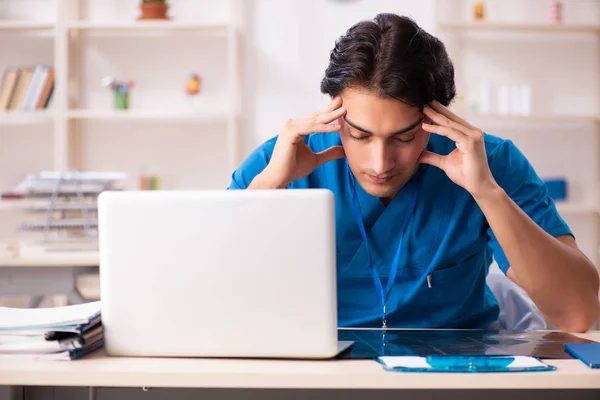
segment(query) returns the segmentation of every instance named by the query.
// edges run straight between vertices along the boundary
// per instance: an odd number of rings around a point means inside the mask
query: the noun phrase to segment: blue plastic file
[[[544,363],[535,357],[521,356],[429,356],[425,357],[413,356],[387,356],[383,357],[378,357],[377,361],[383,365],[386,370],[394,372],[421,372],[444,373],[495,373],[518,372],[529,372],[552,371],[556,369],[555,367]]]

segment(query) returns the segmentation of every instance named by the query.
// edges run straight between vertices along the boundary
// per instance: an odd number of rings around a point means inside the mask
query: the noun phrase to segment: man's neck
[[[383,205],[387,207],[393,198],[394,197],[383,197],[385,198],[380,198],[380,199],[383,204]]]

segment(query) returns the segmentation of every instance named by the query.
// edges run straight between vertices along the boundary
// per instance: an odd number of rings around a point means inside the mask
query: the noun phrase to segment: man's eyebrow
[[[407,127],[392,133],[388,136],[394,136],[406,133],[410,131],[416,127],[421,123],[423,119],[419,118],[416,122]],[[344,121],[353,128],[369,135],[373,135],[373,133],[366,129],[362,128],[348,120],[346,116],[344,116]]]

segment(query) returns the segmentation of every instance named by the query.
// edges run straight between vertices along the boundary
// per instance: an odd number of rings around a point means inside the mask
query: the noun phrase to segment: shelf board
[[[67,219],[55,219],[49,220],[45,219],[39,221],[25,222],[21,225],[21,229],[28,231],[43,231],[47,229],[55,230],[60,229],[83,229],[87,228],[94,229],[99,225],[97,219],[73,218],[69,218]]]
[[[454,112],[468,121],[483,121],[491,123],[519,123],[554,124],[595,124],[600,123],[600,118],[594,116],[576,115],[537,115],[533,114],[529,115],[507,114],[496,114],[490,113],[488,114],[467,112],[466,113]]]
[[[39,199],[4,199],[0,198],[0,211],[6,211],[25,210],[31,208],[42,207],[48,204],[48,201],[43,200]]]
[[[600,32],[600,25],[553,24],[525,24],[503,23],[473,22],[459,23],[443,22],[437,26],[443,30],[466,31],[482,31],[517,32],[546,33],[587,33],[596,34]]]
[[[600,209],[593,205],[584,204],[578,203],[560,202],[556,202],[556,207],[560,214],[569,215],[592,215],[600,213]]]
[[[227,120],[228,116],[226,113],[210,112],[188,112],[166,111],[142,110],[71,110],[67,112],[67,119],[88,120],[121,121],[162,121],[185,122],[222,122]]]
[[[0,111],[0,125],[13,125],[32,124],[47,123],[52,122],[54,114],[48,110],[27,111],[13,110],[8,111]]]
[[[226,32],[229,26],[226,24],[205,24],[178,22],[172,22],[173,21],[135,21],[113,22],[79,21],[72,21],[67,24],[68,29],[74,30],[107,31],[154,31],[158,30],[177,31],[195,31],[218,32]]]
[[[26,210],[31,213],[45,213],[67,211],[92,212],[97,212],[97,202],[73,203],[68,202],[64,203],[62,202],[58,204],[52,205],[47,203],[42,205],[35,205],[27,208]]]
[[[45,22],[23,21],[12,21],[0,20],[0,31],[11,30],[9,31],[18,30],[51,30],[55,28],[55,24],[50,22]]]

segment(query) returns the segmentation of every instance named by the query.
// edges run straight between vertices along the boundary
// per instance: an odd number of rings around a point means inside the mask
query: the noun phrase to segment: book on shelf
[[[5,70],[0,85],[0,111],[33,111],[47,108],[54,90],[54,68],[44,65],[37,65],[34,67],[12,67]]]
[[[103,346],[104,340],[101,316],[101,302],[97,302],[61,307],[34,309],[23,309],[4,307],[0,307],[0,360],[6,359],[63,360],[73,360],[81,357]]]

